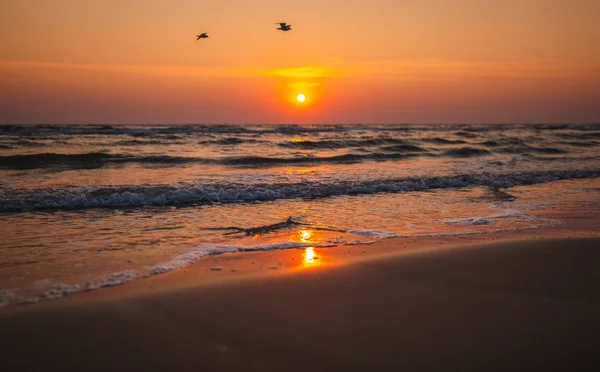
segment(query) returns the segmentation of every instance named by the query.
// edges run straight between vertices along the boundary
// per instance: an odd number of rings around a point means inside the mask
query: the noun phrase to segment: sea
[[[326,249],[341,245],[371,244],[384,239],[425,236],[456,236],[536,228],[560,222],[535,216],[534,210],[559,208],[563,203],[597,205],[600,197],[600,124],[554,125],[355,125],[0,125],[0,305],[37,302],[77,292],[118,285],[182,268],[203,257],[249,251],[288,249]]]

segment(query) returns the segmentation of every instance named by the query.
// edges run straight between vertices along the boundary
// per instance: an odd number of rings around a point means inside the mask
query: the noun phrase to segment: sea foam
[[[583,171],[560,171],[493,174],[470,174],[434,177],[418,177],[396,178],[356,181],[307,181],[288,183],[243,184],[235,183],[210,183],[155,185],[109,186],[69,186],[50,188],[28,189],[17,189],[5,188],[0,190],[0,212],[16,212],[40,210],[71,210],[95,208],[124,208],[154,206],[183,206],[219,203],[240,203],[260,201],[270,201],[283,199],[327,197],[343,195],[359,195],[392,192],[404,192],[477,186],[485,186],[495,188],[503,188],[562,180],[600,177],[600,170],[587,170]]]

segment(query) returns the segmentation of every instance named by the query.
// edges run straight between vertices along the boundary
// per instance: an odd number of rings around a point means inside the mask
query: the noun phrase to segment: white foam
[[[50,300],[65,296],[80,291],[80,286],[76,284],[75,285],[59,284],[53,284],[47,291],[41,294],[36,298],[28,300],[27,302],[34,302],[41,301]]]
[[[356,245],[369,245],[374,244],[378,242],[378,240],[363,241],[353,240],[343,245],[351,246]]]
[[[449,219],[443,220],[444,223],[454,225],[489,225],[495,223],[495,219],[503,218],[507,218],[527,216],[522,210],[509,209],[484,217],[473,217],[467,218]]]
[[[458,225],[489,225],[495,223],[495,220],[487,218],[463,218],[461,219],[451,219],[445,220],[443,221],[447,224]]]
[[[94,290],[99,288],[110,287],[121,285],[132,281],[136,279],[140,276],[139,272],[134,270],[128,270],[120,272],[112,273],[106,276],[91,282],[86,283],[85,288],[87,290]]]
[[[358,229],[360,230],[353,230],[347,231],[350,233],[363,236],[369,237],[373,237],[381,239],[387,239],[401,236],[397,234],[397,233],[385,230],[362,229]]]
[[[17,290],[1,290],[0,293],[0,308],[7,305],[8,303],[13,301],[17,298],[16,291]]]
[[[518,217],[523,216],[526,214],[521,210],[512,209],[508,209],[499,213],[488,216],[487,218],[503,218]]]
[[[132,270],[128,270],[126,271],[112,273],[93,281],[86,283],[83,289],[80,285],[76,284],[72,285],[56,283],[58,284],[52,284],[51,280],[47,279],[35,282],[34,287],[40,289],[49,285],[51,287],[36,297],[29,298],[19,303],[24,304],[28,304],[55,299],[82,291],[83,290],[93,290],[105,287],[111,287],[124,284],[134,280],[140,276],[139,272]],[[0,291],[0,298],[2,297],[2,293]],[[9,300],[13,298],[8,297]]]

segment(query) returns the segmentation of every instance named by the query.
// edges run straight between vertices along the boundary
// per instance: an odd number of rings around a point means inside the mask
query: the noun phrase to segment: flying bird
[[[275,24],[279,24],[280,26],[280,27],[276,29],[278,30],[284,31],[288,31],[292,30],[291,26],[284,22],[280,22]]]
[[[208,33],[203,33],[199,35],[197,35],[197,39],[196,40],[208,38],[210,37],[206,34]]]

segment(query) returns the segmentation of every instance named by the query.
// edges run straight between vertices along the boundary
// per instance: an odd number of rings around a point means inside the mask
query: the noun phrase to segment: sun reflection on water
[[[314,232],[311,230],[302,230],[298,231],[298,234],[301,242],[306,243],[310,241],[310,240],[313,236]]]
[[[317,257],[314,250],[314,247],[307,247],[305,250],[304,255],[303,262],[305,266],[309,266],[315,264]]]

